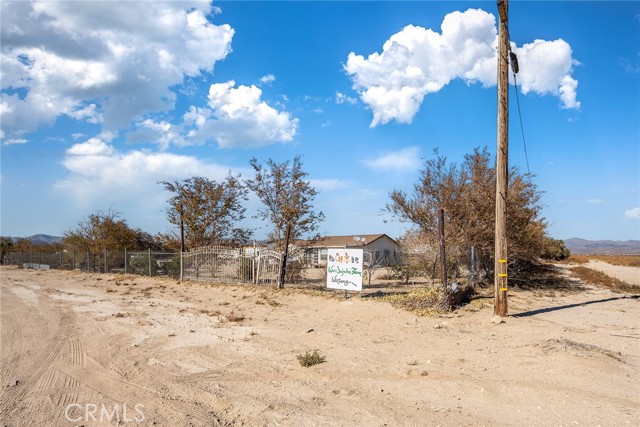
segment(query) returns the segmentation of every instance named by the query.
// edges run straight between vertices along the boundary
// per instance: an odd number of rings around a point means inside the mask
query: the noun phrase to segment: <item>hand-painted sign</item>
[[[331,289],[335,289],[353,291],[362,291],[363,257],[363,249],[329,248],[327,256],[327,287]]]

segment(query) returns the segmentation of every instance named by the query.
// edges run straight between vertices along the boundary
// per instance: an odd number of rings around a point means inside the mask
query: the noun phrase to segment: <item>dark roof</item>
[[[294,245],[302,247],[346,247],[361,247],[363,243],[354,241],[355,237],[365,238],[365,244],[370,244],[379,239],[385,236],[395,243],[395,241],[385,234],[359,234],[357,235],[333,236],[328,236],[322,237],[317,240],[295,240]]]

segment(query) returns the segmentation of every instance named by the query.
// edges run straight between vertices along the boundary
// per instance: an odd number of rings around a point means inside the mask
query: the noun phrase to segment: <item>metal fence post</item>
[[[471,285],[475,287],[475,279],[476,275],[475,270],[476,259],[475,248],[474,246],[471,246]]]
[[[254,242],[252,255],[251,262],[251,268],[252,282],[255,286],[257,284],[256,265],[256,248],[255,239]]]
[[[124,273],[127,274],[127,267],[128,261],[127,250],[125,247],[124,252]]]
[[[151,248],[148,249],[149,272],[149,276],[152,276],[152,272],[151,253]]]

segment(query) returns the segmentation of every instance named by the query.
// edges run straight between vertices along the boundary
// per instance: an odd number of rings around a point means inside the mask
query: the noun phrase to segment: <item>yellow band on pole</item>
[[[504,292],[508,291],[508,288],[500,288],[499,290]]]
[[[501,263],[507,263],[507,260],[505,259],[499,259],[498,262]]]
[[[507,277],[507,274],[505,273],[499,273],[498,276],[501,277]]]

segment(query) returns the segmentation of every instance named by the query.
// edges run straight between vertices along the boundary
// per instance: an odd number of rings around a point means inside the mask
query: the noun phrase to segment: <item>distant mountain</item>
[[[575,254],[640,254],[640,240],[616,241],[605,240],[595,241],[587,240],[579,238],[572,238],[564,240],[566,246]]]
[[[12,238],[13,241],[17,241],[23,239],[29,240],[34,244],[48,244],[61,243],[63,238],[62,237],[43,234],[38,234],[23,238],[15,237]]]

